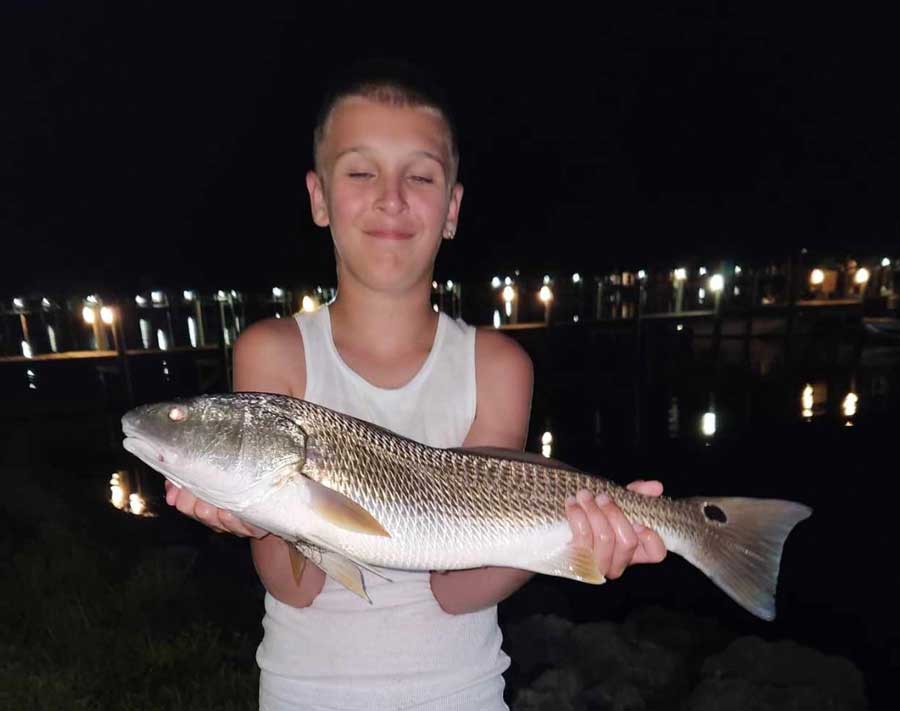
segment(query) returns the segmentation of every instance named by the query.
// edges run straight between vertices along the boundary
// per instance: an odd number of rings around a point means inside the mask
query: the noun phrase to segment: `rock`
[[[837,711],[861,711],[866,708],[865,687],[861,672],[846,658],[827,655],[789,640],[770,643],[752,636],[737,639],[720,654],[712,656],[704,662],[701,672],[702,680],[690,697],[687,707],[688,711],[729,710],[790,711],[829,709]]]
[[[542,667],[555,666],[564,660],[568,660],[572,657],[570,634],[574,627],[573,623],[555,615],[534,615],[509,626],[504,635],[504,647],[522,674],[527,675]]]

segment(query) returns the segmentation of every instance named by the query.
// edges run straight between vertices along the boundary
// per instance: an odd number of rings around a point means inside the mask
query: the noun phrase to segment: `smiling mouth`
[[[369,236],[381,239],[394,240],[406,240],[411,239],[415,233],[392,230],[369,230],[365,232]]]

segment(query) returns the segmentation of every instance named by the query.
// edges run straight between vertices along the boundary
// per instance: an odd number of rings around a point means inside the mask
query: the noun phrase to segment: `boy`
[[[496,330],[478,330],[433,311],[430,301],[433,267],[441,241],[455,236],[464,188],[457,181],[458,155],[456,131],[446,106],[415,79],[392,72],[389,76],[373,74],[339,86],[324,105],[314,136],[315,169],[306,176],[314,223],[330,229],[336,256],[338,292],[334,302],[314,313],[258,322],[245,331],[235,345],[234,390],[280,393],[304,398],[373,422],[433,446],[495,446],[522,450],[526,441],[532,391],[532,364],[520,345]],[[215,529],[251,537],[253,560],[266,590],[263,640],[258,651],[261,709],[504,709],[502,674],[510,663],[502,648],[495,607],[532,577],[530,571],[496,568],[431,573],[384,571],[393,583],[366,574],[372,606],[342,588],[313,565],[305,564],[299,584],[293,578],[287,544],[167,484],[167,502]],[[615,580],[629,564],[662,560],[666,551],[655,532],[630,525],[620,510],[607,500],[582,492],[565,507],[576,540],[593,550],[600,572]],[[651,496],[662,493],[659,482],[634,482],[631,488]]]

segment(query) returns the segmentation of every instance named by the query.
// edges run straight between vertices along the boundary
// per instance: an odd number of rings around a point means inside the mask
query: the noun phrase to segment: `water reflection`
[[[121,469],[114,472],[109,480],[110,494],[109,502],[116,508],[124,512],[143,517],[154,517],[157,515],[149,510],[147,503],[142,493],[142,489],[140,475]]]

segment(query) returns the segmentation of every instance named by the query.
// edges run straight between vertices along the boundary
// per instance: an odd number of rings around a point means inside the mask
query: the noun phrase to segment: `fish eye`
[[[187,418],[187,413],[185,409],[181,407],[176,406],[171,408],[168,413],[168,417],[171,421],[176,422],[182,421]]]

